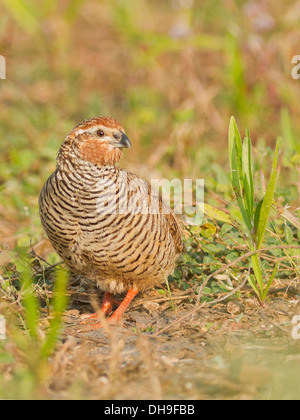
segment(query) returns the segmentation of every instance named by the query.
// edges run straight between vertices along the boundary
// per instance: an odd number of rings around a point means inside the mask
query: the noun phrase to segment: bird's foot
[[[112,299],[112,295],[109,293],[105,293],[101,310],[93,314],[85,314],[81,316],[82,320],[81,323],[86,323],[87,320],[102,320],[106,313],[110,313],[112,309],[112,305],[116,302]],[[110,317],[104,320],[104,323],[117,323],[121,318],[125,310],[138,292],[138,290],[130,289],[127,294],[124,300],[120,304],[119,306]],[[104,327],[103,321],[89,324],[89,330],[96,330]]]
[[[85,323],[86,320],[98,320],[103,318],[106,314],[110,314],[112,312],[113,306],[115,302],[111,294],[107,292],[105,292],[103,300],[101,309],[94,313],[90,314],[83,314],[80,316],[82,320],[81,323]]]

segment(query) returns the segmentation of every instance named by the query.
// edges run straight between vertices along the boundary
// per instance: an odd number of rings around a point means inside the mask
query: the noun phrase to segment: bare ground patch
[[[156,290],[139,295],[124,317],[122,325],[105,327],[95,331],[83,331],[86,327],[79,323],[78,313],[91,310],[86,292],[78,293],[75,287],[71,296],[70,308],[65,317],[66,323],[60,347],[52,360],[53,373],[47,385],[47,392],[50,398],[125,399],[212,399],[299,398],[297,379],[300,372],[299,341],[292,339],[292,317],[300,311],[297,302],[297,291],[293,289],[287,299],[286,291],[273,292],[273,296],[263,308],[245,291],[239,300],[219,303],[212,307],[200,308],[198,312],[189,316],[194,306],[181,291],[174,292],[171,297],[176,304],[174,311],[168,298],[163,299]]]

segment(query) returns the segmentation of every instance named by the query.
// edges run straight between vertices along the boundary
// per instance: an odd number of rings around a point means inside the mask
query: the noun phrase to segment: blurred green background
[[[9,341],[0,343],[0,394],[9,398],[44,396],[50,391],[42,385],[46,375],[55,373],[56,356],[45,369],[46,359],[38,359],[40,341],[31,340],[23,332],[26,328],[26,315],[32,314],[37,326],[39,322],[34,293],[30,293],[26,303],[18,289],[18,277],[42,267],[32,256],[31,267],[27,267],[27,253],[32,249],[52,265],[59,261],[46,239],[38,215],[38,195],[45,181],[55,168],[56,153],[69,131],[83,119],[98,115],[109,115],[120,121],[134,147],[125,153],[121,165],[144,178],[205,178],[205,201],[219,209],[234,207],[235,201],[229,177],[227,136],[230,116],[234,115],[242,135],[249,126],[254,149],[255,196],[259,199],[269,177],[277,137],[282,137],[283,148],[280,152],[275,200],[281,214],[284,206],[290,206],[288,222],[273,212],[268,229],[267,245],[299,245],[300,233],[292,216],[300,216],[300,105],[300,81],[292,78],[293,57],[300,54],[300,1],[180,0],[2,0],[0,4],[0,54],[6,58],[6,80],[0,80],[0,279],[1,307],[13,311],[23,328],[8,331]],[[299,346],[289,353],[291,318],[290,308],[299,296],[295,293],[295,300],[285,296],[274,316],[281,334],[286,334],[281,341],[274,341],[271,319],[264,320],[259,312],[249,320],[252,324],[240,324],[242,315],[228,321],[229,330],[222,320],[215,322],[211,314],[202,320],[206,330],[182,327],[181,333],[173,336],[174,344],[189,331],[190,337],[205,335],[210,351],[210,364],[205,353],[199,365],[191,365],[192,380],[198,393],[184,392],[181,396],[213,395],[221,396],[236,395],[240,398],[265,397],[298,398]],[[196,289],[211,272],[244,254],[247,250],[244,237],[230,226],[207,223],[185,234],[186,252],[175,275],[175,287]],[[57,377],[58,388],[71,385],[71,396],[88,395],[92,387],[101,397],[126,395],[115,387],[115,378],[121,378],[133,395],[143,395],[134,375],[140,365],[132,364],[117,372],[118,363],[110,363],[110,383],[96,382],[107,360],[99,353],[99,359],[92,359],[89,376],[90,351],[79,349],[70,368],[75,378],[65,384]],[[267,282],[277,260],[283,262],[276,276],[288,290],[299,278],[298,252],[272,251],[263,262]],[[220,337],[230,341],[231,326],[249,331],[249,325],[258,337],[266,337],[271,342],[243,346],[248,351],[241,354],[233,347],[210,339],[210,327],[221,328]],[[218,277],[204,291],[209,300],[229,290]],[[174,389],[185,384],[185,368],[164,391],[169,398],[178,395]],[[35,289],[43,300],[43,314],[50,306],[43,270],[42,280]],[[246,262],[242,262],[229,273],[237,284],[242,281]],[[78,360],[83,374],[80,389],[76,391]],[[151,374],[140,370],[142,381]],[[251,368],[242,373],[242,365],[248,363]],[[152,393],[151,383],[142,382]],[[235,344],[240,345],[240,329]],[[218,371],[212,386],[212,375]],[[239,290],[234,298],[242,297]],[[169,372],[162,363],[164,374]],[[278,319],[278,313],[287,315]],[[243,297],[249,296],[246,288]]]
[[[229,118],[234,115],[243,133],[246,127],[250,128],[257,158],[257,177],[261,168],[269,172],[270,162],[267,157],[274,148],[276,136],[283,136],[285,149],[280,162],[280,176],[276,198],[283,205],[299,206],[299,139],[296,134],[300,132],[299,81],[292,78],[292,57],[300,53],[299,41],[300,29],[300,2],[288,0],[284,2],[252,1],[143,0],[72,0],[3,0],[0,5],[0,54],[7,59],[7,80],[0,80],[0,195],[0,243],[10,247],[39,243],[44,236],[38,219],[37,196],[45,180],[55,168],[55,157],[61,143],[70,130],[83,119],[97,115],[111,115],[121,122],[134,146],[125,156],[121,164],[144,177],[192,177],[205,178],[207,200],[220,193],[230,201],[231,189],[228,181],[227,138]]]

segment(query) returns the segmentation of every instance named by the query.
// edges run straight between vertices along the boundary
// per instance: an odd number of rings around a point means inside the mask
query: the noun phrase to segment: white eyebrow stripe
[[[87,132],[91,134],[95,132],[95,128],[91,129],[87,129],[89,130],[80,129],[76,130],[76,132],[77,136]]]
[[[115,131],[116,130],[107,127],[99,126],[98,127],[94,127],[89,129],[78,129],[76,130],[76,134],[77,136],[87,132],[91,134],[94,134],[97,130],[101,130],[110,132],[110,133]]]

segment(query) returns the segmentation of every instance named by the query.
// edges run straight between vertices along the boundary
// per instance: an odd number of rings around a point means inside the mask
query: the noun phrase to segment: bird
[[[40,193],[39,200],[39,207],[41,223],[52,245],[61,258],[72,271],[81,275],[96,283],[104,293],[103,301],[100,311],[85,317],[93,320],[93,329],[102,328],[102,322],[95,322],[105,315],[108,321],[115,322],[119,321],[132,300],[139,292],[162,284],[175,268],[177,260],[183,249],[181,227],[175,214],[164,201],[159,193],[152,188],[150,183],[131,172],[116,166],[123,156],[123,149],[130,149],[132,145],[123,128],[114,118],[101,116],[84,120],[68,134],[58,151],[55,170],[47,180]],[[126,292],[126,296],[113,313],[114,295]]]

